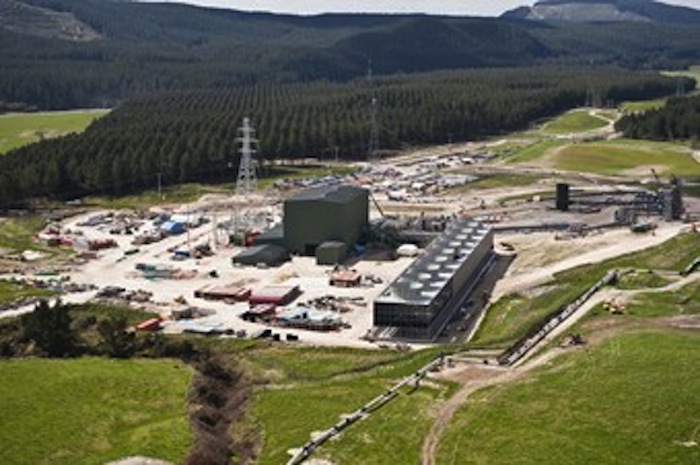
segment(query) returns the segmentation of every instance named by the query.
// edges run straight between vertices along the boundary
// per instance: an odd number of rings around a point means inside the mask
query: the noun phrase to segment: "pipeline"
[[[308,458],[315,450],[323,444],[337,435],[360,419],[367,416],[392,400],[398,395],[398,391],[403,387],[411,383],[419,383],[427,374],[431,370],[436,367],[443,365],[446,357],[442,355],[430,361],[430,362],[412,374],[406,377],[386,391],[368,402],[363,406],[351,414],[347,415],[343,415],[343,418],[329,429],[323,432],[310,440],[295,452],[286,465],[298,465]]]

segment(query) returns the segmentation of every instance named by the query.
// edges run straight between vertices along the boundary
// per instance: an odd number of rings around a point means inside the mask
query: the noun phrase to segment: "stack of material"
[[[249,299],[250,305],[263,304],[273,304],[279,306],[287,305],[297,298],[301,293],[299,286],[269,286],[252,292]]]
[[[194,291],[194,297],[210,300],[215,300],[237,302],[248,300],[251,294],[251,289],[248,288],[230,285],[219,286],[213,285],[208,285]]]
[[[277,316],[277,323],[282,326],[316,330],[335,330],[341,328],[343,323],[339,316],[333,312],[310,309],[302,307],[298,307],[279,312]]]
[[[331,286],[344,287],[355,287],[360,285],[362,276],[357,271],[353,269],[341,268],[335,268],[331,274],[329,282]]]

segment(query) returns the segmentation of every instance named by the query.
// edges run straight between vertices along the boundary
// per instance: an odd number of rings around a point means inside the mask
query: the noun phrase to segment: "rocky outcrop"
[[[88,25],[78,20],[72,13],[55,11],[27,4],[14,0],[0,0],[0,28],[20,34],[45,38],[79,42],[88,42],[100,39],[101,35]]]

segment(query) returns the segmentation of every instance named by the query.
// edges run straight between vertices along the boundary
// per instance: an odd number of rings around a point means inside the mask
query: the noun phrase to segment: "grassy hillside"
[[[41,140],[58,137],[70,133],[80,133],[96,119],[108,113],[108,110],[78,110],[73,111],[42,113],[10,114],[0,115],[0,155],[17,148]]]
[[[697,417],[691,413],[700,411],[700,351],[696,350],[700,340],[698,333],[647,331],[618,336],[600,346],[576,352],[558,359],[550,366],[542,369],[526,381],[483,391],[469,400],[455,416],[439,449],[438,464],[589,464],[594,463],[687,464],[700,462]]]
[[[191,375],[190,369],[177,362],[141,360],[122,361],[86,358],[73,360],[56,360],[34,359],[0,361],[0,439],[0,463],[14,465],[45,463],[74,465],[103,463],[130,455],[145,455],[178,462],[185,456],[191,440],[186,419],[185,401],[187,388]]]
[[[649,167],[654,167],[659,174],[683,176],[700,176],[700,166],[691,155],[689,149],[679,144],[624,140],[616,140],[611,142],[592,143],[572,145],[556,152],[553,159],[555,166],[560,169],[614,175],[628,173],[643,176],[649,176]]]
[[[655,99],[653,100],[642,101],[634,102],[623,102],[620,107],[623,111],[631,113],[645,112],[646,111],[659,109],[663,107],[666,103],[667,99]]]
[[[304,445],[312,432],[328,429],[339,420],[341,415],[350,413],[383,392],[395,382],[418,368],[436,356],[439,350],[433,350],[404,354],[394,352],[309,348],[297,349],[283,348],[246,352],[246,359],[254,373],[270,380],[255,395],[247,426],[258,429],[262,432],[263,450],[259,463],[263,465],[285,463],[288,458],[287,449]],[[339,463],[374,464],[414,463],[418,461],[422,439],[430,427],[429,407],[433,402],[448,395],[451,385],[434,383],[413,393],[410,387],[402,391],[398,398],[345,432],[340,441],[330,443],[318,452],[318,456],[330,456]],[[238,429],[246,430],[246,424]]]
[[[675,272],[681,271],[700,254],[700,239],[697,234],[688,233],[677,236],[657,246],[644,251],[624,256],[598,264],[588,265],[557,274],[550,284],[552,288],[535,297],[518,294],[504,296],[488,308],[486,315],[479,329],[472,340],[472,344],[479,347],[506,347],[524,335],[530,327],[558,309],[562,305],[568,303],[582,293],[611,269],[624,269],[659,270]]]
[[[586,111],[577,110],[568,112],[546,124],[542,131],[547,134],[565,134],[589,131],[605,127],[608,123],[606,120],[590,114]]]

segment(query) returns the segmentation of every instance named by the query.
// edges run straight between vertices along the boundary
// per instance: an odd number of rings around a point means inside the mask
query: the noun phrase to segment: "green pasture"
[[[668,279],[651,270],[647,269],[648,270],[630,270],[623,272],[615,286],[620,289],[628,290],[654,288],[658,288],[663,287],[670,283]]]
[[[545,124],[541,131],[546,134],[566,134],[586,132],[602,128],[610,124],[605,119],[592,115],[588,111],[580,110],[576,110],[565,113]]]
[[[276,382],[309,382],[327,380],[339,376],[357,374],[392,364],[405,358],[402,354],[392,351],[359,351],[355,349],[341,348],[307,347],[298,347],[282,345],[274,345],[266,347],[249,348],[241,359],[257,377]]]
[[[94,206],[105,209],[145,209],[159,205],[188,203],[195,202],[204,195],[209,194],[232,194],[235,188],[234,184],[208,185],[196,183],[186,183],[162,188],[160,195],[156,189],[147,190],[137,194],[117,197],[88,197],[83,200],[83,204],[90,206]],[[154,176],[154,185],[156,180]]]
[[[312,353],[318,349],[274,350],[268,352],[246,351],[246,359],[255,364],[260,373],[267,373],[271,381],[256,392],[247,422],[262,431],[263,448],[259,465],[286,463],[289,448],[301,446],[310,439],[310,433],[327,429],[340,420],[340,415],[351,413],[383,392],[395,382],[424,365],[439,353],[439,349],[403,354],[395,352],[367,351],[343,349],[321,349],[318,355]],[[368,417],[352,426],[336,441],[332,441],[318,451],[318,456],[328,456],[339,463],[375,464],[416,463],[420,456],[420,443],[432,424],[428,409],[437,399],[446,397],[453,387],[449,384],[431,383],[414,391],[410,386],[404,389],[396,399]]]
[[[76,132],[81,132],[86,128],[96,119],[107,114],[110,110],[76,110],[72,111],[65,111],[34,113],[15,113],[0,115],[0,155],[16,148],[44,139],[53,138]]]
[[[21,218],[0,219],[0,248],[7,249],[13,252],[21,252],[28,249],[32,250],[49,251],[52,249],[41,246],[34,241],[33,237],[43,229],[46,224],[46,220],[38,216],[29,216]]]
[[[700,282],[695,282],[672,292],[655,293],[653,292],[645,293],[635,297],[631,304],[626,308],[629,315],[648,317],[694,315],[700,314]]]
[[[24,359],[0,361],[0,433],[0,463],[11,465],[48,464],[89,465],[111,461],[129,456],[140,455],[155,457],[179,463],[186,454],[191,442],[186,412],[186,395],[192,372],[188,367],[176,361],[136,360],[121,361],[106,359],[83,358],[70,360]]]
[[[645,166],[654,167],[659,174],[666,175],[674,174],[681,176],[700,176],[700,164],[695,161],[687,148],[679,144],[625,140],[616,140],[608,142],[599,142],[570,145],[559,150],[553,157],[555,165],[558,169],[576,171],[588,172],[609,175],[621,175],[628,171],[638,169]],[[648,177],[651,170],[639,171],[639,176]]]
[[[566,142],[546,139],[544,140],[539,140],[533,143],[512,151],[505,160],[508,163],[526,163],[538,160],[555,149],[566,145]]]
[[[663,98],[659,99],[640,101],[633,101],[623,102],[620,106],[623,112],[632,113],[639,113],[652,110],[656,110],[661,108],[666,105],[667,98]]]
[[[652,464],[691,464],[700,462],[700,429],[696,412],[700,411],[700,351],[696,349],[700,343],[700,334],[675,331],[644,331],[619,335],[601,345],[561,356],[521,381],[481,391],[469,399],[455,415],[439,447],[437,460],[439,464],[565,464],[619,463]]]

